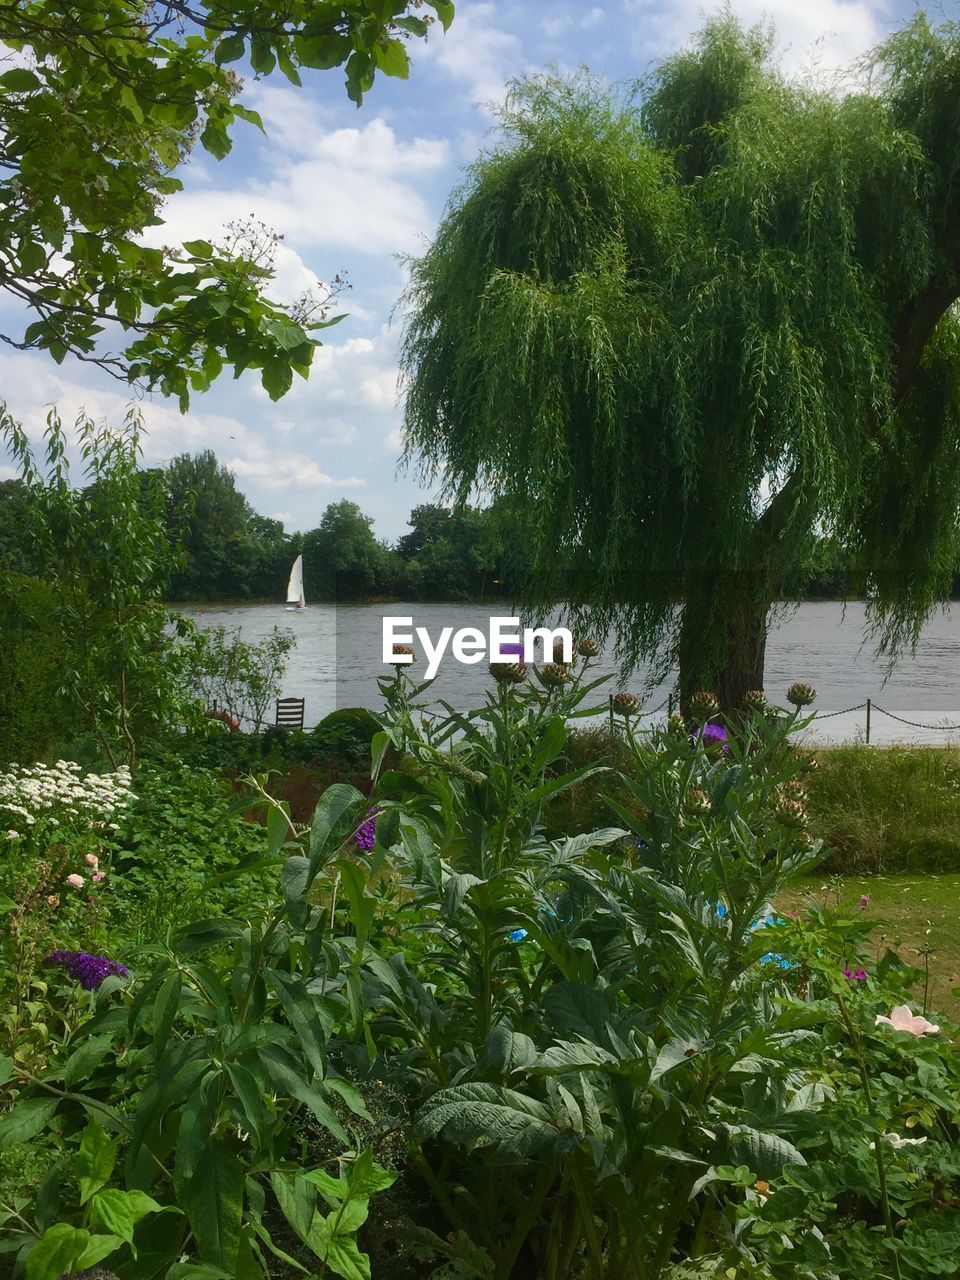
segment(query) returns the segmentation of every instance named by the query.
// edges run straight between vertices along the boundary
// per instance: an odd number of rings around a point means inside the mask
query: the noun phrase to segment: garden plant
[[[62,797],[33,822],[22,865],[49,862],[63,828],[47,825],[57,805],[78,809],[65,844],[82,870],[109,866],[102,897],[62,916],[8,883],[5,967],[18,970],[46,1033],[7,1027],[3,1062],[7,1111],[0,1124],[0,1241],[16,1276],[47,1280],[100,1265],[119,1277],[200,1280],[295,1276],[512,1278],[896,1277],[955,1274],[960,1263],[960,1065],[951,1027],[926,1006],[921,974],[891,952],[876,957],[863,911],[817,906],[781,914],[771,904],[825,853],[808,831],[807,785],[814,761],[796,740],[814,691],[795,684],[783,709],[754,694],[727,720],[710,694],[692,700],[691,715],[641,733],[632,695],[614,694],[617,734],[630,769],[566,761],[571,727],[588,718],[595,644],[584,639],[573,664],[494,663],[486,705],[465,714],[431,704],[406,667],[387,679],[367,787],[333,784],[303,827],[270,794],[270,777],[249,776],[242,801],[222,800],[217,825],[246,831],[243,853],[208,869],[206,918],[150,920],[135,938],[111,895],[137,897],[164,859],[164,819],[141,793],[164,784],[134,772],[115,825]],[[608,790],[617,825],[567,836],[546,833],[550,807],[581,786]],[[126,888],[120,850],[150,821],[156,834]],[[43,922],[43,946],[19,957],[8,950],[27,915]],[[0,802],[22,805],[25,770],[11,776]],[[192,838],[185,831],[169,858],[187,866]],[[265,825],[243,822],[238,804],[260,811]],[[195,856],[217,837],[196,827]]]

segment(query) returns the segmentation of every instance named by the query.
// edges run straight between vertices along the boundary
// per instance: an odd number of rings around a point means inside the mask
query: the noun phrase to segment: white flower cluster
[[[100,774],[92,773],[82,774],[80,764],[59,759],[54,765],[11,766],[7,772],[0,773],[0,819],[12,814],[16,826],[32,827],[40,820],[49,825],[116,829],[118,824],[111,820],[136,797],[132,791],[129,768],[122,766],[115,772]],[[12,828],[6,831],[6,840],[20,839],[20,831]]]

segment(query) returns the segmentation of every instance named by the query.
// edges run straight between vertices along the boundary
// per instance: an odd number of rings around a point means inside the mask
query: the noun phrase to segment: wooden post
[[[613,696],[611,693],[608,697],[609,723],[609,730],[612,738],[615,734],[615,721],[613,705]]]
[[[871,701],[868,697],[866,701],[866,729],[865,740],[867,745],[870,745],[871,729]]]
[[[673,712],[673,693],[669,691],[667,702],[668,719],[672,716]]]

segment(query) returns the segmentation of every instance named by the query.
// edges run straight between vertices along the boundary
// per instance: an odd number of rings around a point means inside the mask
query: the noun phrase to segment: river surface
[[[860,603],[811,602],[783,612],[775,621],[767,644],[766,689],[771,700],[782,702],[787,685],[799,679],[816,687],[818,717],[807,732],[817,741],[855,741],[864,739],[866,709],[846,710],[872,700],[870,742],[930,742],[960,744],[960,723],[960,604],[934,615],[925,627],[915,655],[902,657],[890,674],[864,637],[864,609]],[[306,724],[309,728],[334,708],[350,706],[380,707],[377,678],[387,670],[382,663],[382,619],[385,615],[412,617],[414,626],[426,627],[435,641],[442,627],[477,627],[487,634],[491,613],[508,614],[507,606],[393,603],[386,605],[315,605],[302,612],[287,612],[282,605],[188,606],[181,611],[202,626],[222,625],[238,629],[249,642],[263,638],[275,626],[291,631],[297,639],[284,675],[284,695],[305,697]],[[480,705],[492,683],[485,663],[463,666],[448,654],[430,691],[430,700],[442,698],[462,710]],[[642,671],[626,682],[626,687],[643,696],[651,711],[666,700],[670,684],[645,689]],[[605,703],[607,691],[619,687],[616,678],[590,695],[590,703]],[[603,654],[597,672],[616,674],[617,668],[611,656]],[[887,713],[927,727],[919,728],[898,722]],[[414,670],[423,673],[422,660]]]

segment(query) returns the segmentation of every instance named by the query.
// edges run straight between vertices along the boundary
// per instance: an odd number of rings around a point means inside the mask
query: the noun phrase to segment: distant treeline
[[[168,597],[171,601],[282,599],[293,558],[304,554],[305,591],[308,600],[358,600],[381,597],[428,601],[515,598],[524,594],[525,540],[522,513],[500,501],[484,508],[424,504],[413,508],[408,521],[410,531],[393,543],[375,537],[372,518],[347,499],[327,505],[317,527],[305,533],[287,533],[280,521],[259,515],[236,486],[234,475],[209,451],[176,457],[162,472],[167,492],[167,521],[172,540],[180,546],[182,563],[169,582]],[[19,481],[0,481],[0,567],[31,574],[29,524],[26,493]],[[857,585],[846,565],[842,549],[824,541],[803,593],[806,597],[841,598],[857,595]],[[960,597],[960,574],[954,578],[953,597]]]

